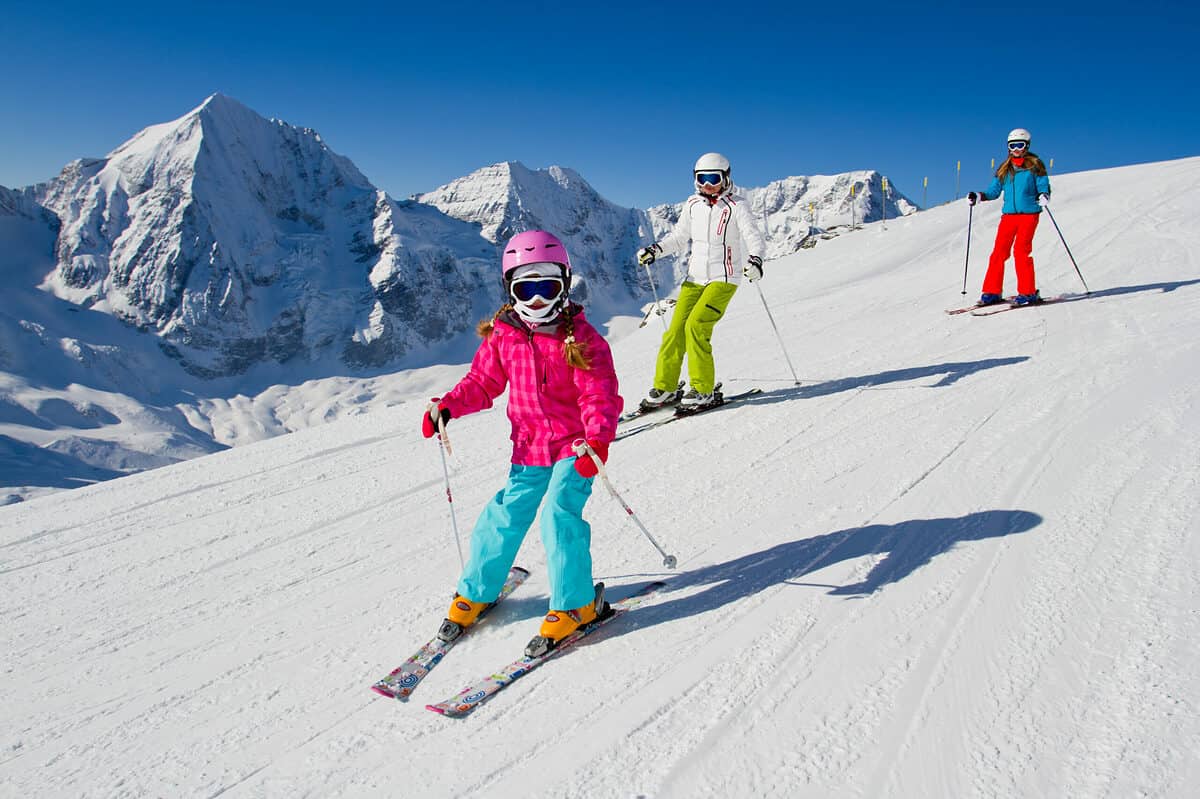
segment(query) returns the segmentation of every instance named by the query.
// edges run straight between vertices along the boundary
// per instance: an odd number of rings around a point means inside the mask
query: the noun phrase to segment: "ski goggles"
[[[723,175],[720,173],[696,173],[696,183],[703,185],[720,185],[723,180]]]
[[[510,287],[510,293],[514,300],[521,302],[529,302],[538,297],[547,302],[555,300],[562,294],[564,287],[563,279],[556,277],[546,277],[532,276],[525,278],[519,278],[513,281]]]
[[[1024,150],[1028,147],[1028,143],[1024,141],[1012,141],[1007,143],[1010,150]]]

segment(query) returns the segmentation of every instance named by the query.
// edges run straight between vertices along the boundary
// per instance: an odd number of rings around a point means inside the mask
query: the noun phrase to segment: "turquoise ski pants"
[[[552,610],[570,610],[589,604],[594,598],[590,544],[590,526],[582,517],[583,508],[591,494],[593,479],[580,476],[574,467],[575,458],[566,458],[549,467],[512,465],[507,484],[485,507],[474,528],[471,538],[469,559],[458,584],[458,593],[474,602],[490,602],[496,598],[545,497],[545,504],[540,517],[541,536],[546,555]]]

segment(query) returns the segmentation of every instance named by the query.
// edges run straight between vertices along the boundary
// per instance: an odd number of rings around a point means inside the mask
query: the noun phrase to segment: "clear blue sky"
[[[0,17],[0,185],[20,187],[51,178],[72,158],[104,155],[145,126],[179,117],[218,90],[263,114],[317,130],[334,150],[352,159],[373,183],[399,198],[428,190],[495,161],[518,160],[535,169],[556,164],[576,169],[605,197],[621,205],[642,207],[682,199],[690,190],[690,165],[699,153],[716,148],[732,158],[735,181],[751,187],[786,176],[874,168],[890,176],[895,186],[920,204],[923,177],[929,176],[929,205],[953,196],[956,161],[962,160],[962,193],[987,181],[992,157],[1003,157],[1006,131],[1018,125],[1032,130],[1035,150],[1062,172],[1200,155],[1200,12],[1188,2],[992,3],[976,6],[960,2],[754,3],[501,3],[436,2],[410,3],[209,2],[93,4],[65,0],[53,3],[6,3]]]

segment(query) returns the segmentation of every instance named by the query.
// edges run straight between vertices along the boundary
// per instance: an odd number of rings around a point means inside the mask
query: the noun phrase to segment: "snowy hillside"
[[[667,591],[499,695],[465,720],[449,720],[422,709],[517,656],[546,607],[546,568],[535,529],[519,557],[533,577],[432,672],[409,705],[377,697],[367,688],[434,633],[458,574],[437,447],[416,430],[424,399],[462,373],[446,367],[406,374],[409,402],[283,437],[0,509],[1,794],[15,796],[396,796],[415,787],[427,796],[528,797],[1033,797],[1191,797],[1200,778],[1200,678],[1194,665],[1200,607],[1200,159],[1054,177],[1054,212],[1094,293],[1087,298],[1048,219],[1034,243],[1041,290],[1072,300],[983,318],[942,313],[959,303],[967,211],[963,202],[855,232],[769,265],[762,287],[803,383],[794,387],[755,290],[742,288],[715,340],[719,374],[731,391],[759,385],[762,397],[630,437],[613,446],[609,470],[619,490],[680,565],[664,576],[656,554],[600,486],[589,504],[596,572],[616,597],[665,576]],[[451,482],[460,525],[466,528],[506,475],[507,422],[500,410],[454,421]],[[615,324],[614,354],[629,403],[649,384],[659,330]],[[976,293],[1000,204],[976,210],[969,290]]]

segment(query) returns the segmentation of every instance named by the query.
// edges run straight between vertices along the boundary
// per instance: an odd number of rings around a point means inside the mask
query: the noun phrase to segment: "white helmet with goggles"
[[[703,185],[720,185],[723,192],[731,189],[731,169],[729,160],[720,153],[708,152],[699,157],[695,163],[693,171],[696,188],[699,192]]]
[[[1022,128],[1011,130],[1008,136],[1007,141],[1010,145],[1022,141],[1027,149],[1031,142],[1031,135],[1029,131]]]

